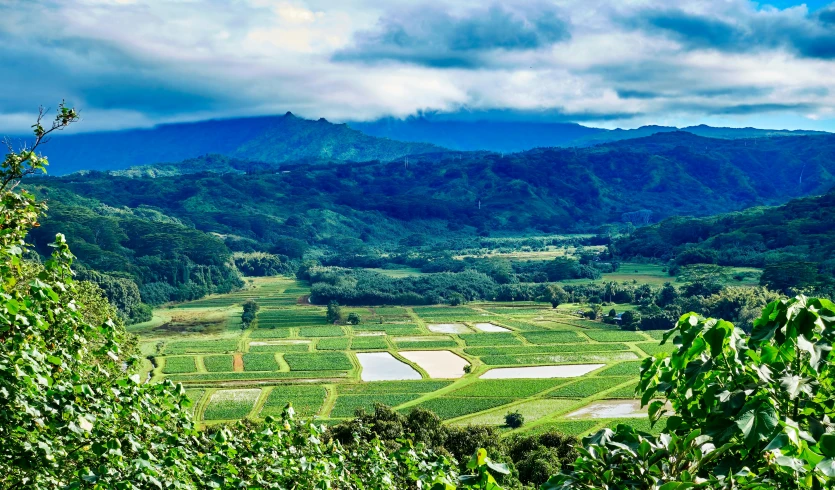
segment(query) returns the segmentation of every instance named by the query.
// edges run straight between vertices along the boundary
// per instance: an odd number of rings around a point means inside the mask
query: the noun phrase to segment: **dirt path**
[[[234,354],[233,359],[233,371],[236,372],[243,372],[244,370],[244,366],[241,354]]]

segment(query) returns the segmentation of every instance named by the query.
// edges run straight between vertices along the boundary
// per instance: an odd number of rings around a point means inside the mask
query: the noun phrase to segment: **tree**
[[[516,411],[507,413],[505,416],[505,425],[513,429],[521,427],[524,423],[524,416],[517,409]]]
[[[805,262],[796,261],[792,262],[783,262],[766,266],[760,278],[760,284],[773,290],[785,292],[792,288],[802,288],[812,286],[817,282],[818,276],[818,269],[817,264],[810,262]]]
[[[327,306],[326,318],[328,323],[332,324],[341,323],[344,319],[344,314],[341,307],[338,302],[334,301],[330,301]]]
[[[360,315],[354,312],[350,312],[347,318],[347,323],[351,325],[358,325],[361,323],[361,319]]]
[[[557,284],[549,284],[544,287],[539,300],[550,303],[555,310],[559,305],[568,301],[569,297],[568,293],[563,288]]]
[[[241,318],[242,322],[242,329],[248,328],[255,319],[260,308],[256,301],[253,299],[247,299],[243,304],[243,310]]]
[[[662,288],[659,292],[655,302],[659,307],[663,308],[675,302],[679,298],[679,294],[675,287],[671,283],[665,282]]]
[[[627,310],[622,313],[620,325],[622,330],[636,330],[641,321],[640,314],[632,310]]]

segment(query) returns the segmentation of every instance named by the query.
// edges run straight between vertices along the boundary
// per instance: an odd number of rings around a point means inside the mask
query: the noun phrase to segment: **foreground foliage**
[[[835,331],[835,304],[827,300],[802,297],[768,304],[749,336],[729,322],[686,314],[663,340],[672,339],[676,349],[670,356],[644,360],[638,390],[653,422],[665,415],[667,402],[674,413],[667,420],[667,431],[655,438],[624,425],[602,431],[586,439],[573,472],[553,477],[543,489],[596,488],[657,488],[661,489],[698,488],[734,488],[757,489],[790,488],[830,488],[835,482],[835,428],[830,419],[834,396],[833,369],[829,356]]]

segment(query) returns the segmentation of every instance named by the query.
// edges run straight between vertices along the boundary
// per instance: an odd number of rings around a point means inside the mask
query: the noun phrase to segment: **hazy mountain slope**
[[[680,128],[665,126],[644,126],[630,130],[617,129],[598,133],[571,141],[568,146],[588,146],[645,137],[660,133],[683,131],[699,136],[721,139],[740,139],[794,136],[827,135],[832,133],[818,131],[796,130],[780,130],[749,128],[737,128],[715,127],[703,125]]]
[[[117,170],[135,166],[167,162],[175,162],[208,154],[219,154],[241,159],[275,163],[291,160],[390,160],[412,154],[439,151],[438,147],[429,144],[405,143],[372,137],[338,124],[332,124],[322,119],[317,121],[305,120],[288,113],[283,116],[245,118],[164,125],[149,129],[74,134],[57,134],[45,148],[52,162],[50,174],[62,175],[81,170]]]
[[[538,147],[567,146],[574,140],[606,132],[606,130],[586,127],[575,123],[554,123],[495,121],[436,121],[420,118],[398,119],[386,118],[370,122],[350,122],[348,126],[373,136],[384,137],[404,141],[415,141],[430,142],[443,147],[462,151],[483,150],[506,152],[522,151]]]

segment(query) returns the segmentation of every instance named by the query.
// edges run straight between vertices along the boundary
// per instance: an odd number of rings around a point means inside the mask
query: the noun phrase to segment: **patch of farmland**
[[[418,407],[427,409],[435,413],[441,418],[445,420],[483,411],[513,402],[516,399],[503,397],[487,398],[488,397],[474,398],[452,397],[439,397],[426,401],[403,411],[407,411]]]
[[[191,356],[185,356],[181,357],[164,357],[164,364],[162,372],[165,374],[172,374],[191,373],[196,372],[195,358]]]
[[[342,378],[347,377],[347,372],[343,370],[336,370],[330,371],[319,370],[315,371],[269,372],[235,372],[213,373],[202,373],[178,375],[171,375],[167,378],[177,382],[199,382],[222,381],[282,380],[289,379],[319,379]]]
[[[388,394],[358,395],[339,395],[333,409],[330,414],[330,417],[350,417],[354,416],[357,409],[361,409],[368,413],[373,411],[376,403],[380,403],[392,407],[408,402],[423,395],[419,393],[392,393]]]
[[[215,353],[234,352],[237,348],[237,339],[218,339],[216,340],[187,340],[170,342],[166,342],[164,348],[164,353],[169,355],[186,354],[211,353]]]
[[[623,352],[600,352],[553,354],[513,355],[499,355],[483,356],[480,358],[483,363],[493,366],[532,365],[554,364],[567,363],[606,363],[621,360],[634,360],[639,358],[635,353],[628,351]]]
[[[656,340],[662,340],[664,335],[667,332],[664,330],[650,330],[641,332]]]
[[[242,355],[244,367],[244,371],[275,371],[279,370],[279,366],[273,353],[248,353]]]
[[[191,401],[192,405],[188,408],[189,414],[194,415],[196,408],[203,396],[206,390],[201,388],[192,388],[185,390],[187,398]]]
[[[638,332],[625,331],[607,330],[590,330],[583,332],[593,340],[600,342],[635,342],[646,341],[646,337]]]
[[[449,381],[425,380],[405,380],[403,381],[381,381],[370,383],[340,384],[337,389],[339,394],[375,394],[398,393],[427,393],[439,390],[453,383]]]
[[[503,317],[495,321],[502,324],[525,332],[546,331],[548,330],[546,328],[530,321],[526,321],[507,317]]]
[[[635,392],[639,382],[635,382],[610,392],[606,396],[606,398],[615,399],[626,399],[639,398]]]
[[[290,328],[259,328],[254,330],[250,332],[250,338],[257,339],[289,338],[291,333]]]
[[[383,332],[388,335],[411,335],[420,334],[421,332],[420,328],[416,325],[411,323],[398,323],[386,324],[369,323],[365,324],[355,325],[351,328],[356,332],[370,331],[379,332]]]
[[[561,421],[548,422],[538,426],[525,433],[534,434],[539,434],[552,431],[562,434],[582,437],[588,435],[601,422],[594,420],[559,420]]]
[[[281,415],[288,402],[291,403],[297,415],[305,417],[316,415],[321,407],[327,395],[326,389],[322,386],[310,385],[278,385],[270,392],[260,413],[261,417],[271,416],[278,417]]]
[[[309,352],[311,343],[310,341],[288,341],[286,342],[250,342],[249,347],[249,353],[288,352]]]
[[[505,415],[510,412],[519,411],[524,417],[525,423],[529,423],[544,417],[549,416],[566,409],[575,403],[571,400],[549,399],[542,399],[540,400],[532,400],[515,405],[504,410],[498,410],[476,415],[472,417],[456,422],[456,425],[467,425],[471,424],[480,425],[490,425],[505,426]]]
[[[553,354],[583,352],[600,352],[623,351],[629,351],[629,347],[625,344],[615,343],[602,343],[598,344],[589,343],[585,344],[564,344],[508,346],[469,347],[464,349],[465,353],[475,356],[499,356],[518,355],[541,354]]]
[[[347,350],[350,343],[350,339],[346,337],[332,337],[330,338],[322,338],[317,341],[316,346],[316,350]]]
[[[384,336],[368,336],[364,337],[360,336],[356,336],[352,338],[351,349],[354,350],[364,350],[385,349],[389,348]]]
[[[635,345],[650,356],[657,356],[662,357],[676,350],[676,346],[671,343],[668,343],[663,345],[653,342],[649,342],[645,343],[636,343]]]
[[[354,367],[347,355],[342,352],[319,352],[317,353],[289,353],[284,355],[284,358],[290,367],[291,371],[311,371],[334,370],[349,370]]]
[[[342,328],[337,325],[331,325],[329,326],[323,326],[301,327],[299,330],[299,336],[304,337],[340,337],[346,335]]]
[[[467,327],[461,323],[435,323],[431,324],[428,324],[427,327],[430,331],[437,333],[460,334],[469,333],[473,332]]]
[[[593,396],[634,379],[631,377],[588,377],[578,381],[558,388],[547,395],[549,397],[582,398]]]
[[[204,412],[203,420],[226,420],[241,419],[246,417],[252,409],[261,392],[261,389],[238,389],[236,390],[219,390],[213,393]]]
[[[488,333],[492,333],[509,332],[510,330],[506,328],[490,323],[475,323],[474,326],[477,330]]]
[[[304,307],[299,307],[295,308],[273,309],[261,309],[256,316],[259,328],[269,328],[320,325],[326,325],[326,319],[325,310],[316,308]]]
[[[204,356],[203,361],[207,371],[211,373],[220,372],[229,372],[233,371],[233,356],[229,355],[214,355],[210,356]]]
[[[628,375],[632,375],[637,377],[640,373],[640,367],[643,361],[627,361],[609,367],[597,374],[599,376],[609,376]]]
[[[567,415],[566,418],[590,418],[594,419],[609,418],[644,418],[648,417],[648,412],[646,408],[641,408],[639,400],[605,400],[592,403]]]
[[[522,341],[517,337],[511,333],[477,333],[475,334],[463,334],[459,336],[469,346],[496,346],[521,345]]]
[[[571,381],[567,379],[479,379],[473,383],[450,393],[450,396],[463,397],[489,397],[502,396],[518,398],[525,398],[566,383]]]
[[[399,349],[420,349],[443,348],[458,347],[457,343],[449,337],[439,336],[416,336],[412,337],[395,337],[394,341]]]
[[[526,332],[521,334],[527,341],[533,344],[557,344],[580,343],[587,342],[586,339],[581,336],[577,333],[572,331],[542,331],[538,332]]]
[[[603,366],[602,364],[576,364],[574,365],[537,366],[506,368],[495,368],[488,371],[479,378],[484,379],[518,379],[533,378],[537,379],[546,378],[569,378],[582,376]]]
[[[445,379],[462,377],[465,373],[464,368],[470,364],[464,359],[450,351],[400,351],[399,355],[416,364],[428,374],[430,378],[440,378]]]
[[[402,362],[393,356],[388,352],[374,352],[370,353],[356,353],[357,358],[362,367],[361,378],[364,381],[377,381],[398,380],[421,379],[421,375],[410,366]]]

